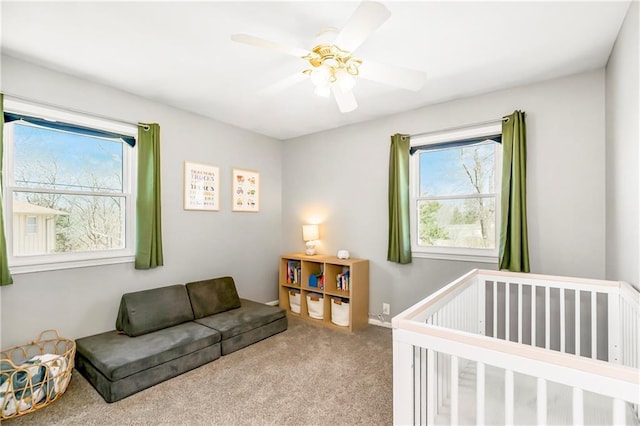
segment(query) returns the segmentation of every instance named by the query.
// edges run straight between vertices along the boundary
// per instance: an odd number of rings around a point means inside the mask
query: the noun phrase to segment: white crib
[[[625,282],[606,281],[481,270],[474,270],[393,318],[393,404],[394,424],[638,424],[638,406],[640,402],[640,293]]]

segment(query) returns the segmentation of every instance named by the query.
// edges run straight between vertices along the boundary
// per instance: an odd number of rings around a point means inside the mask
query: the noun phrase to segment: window
[[[499,230],[499,204],[501,147],[500,142],[501,125],[445,133],[434,136],[412,139],[411,174],[410,190],[412,211],[411,220],[412,252],[414,256],[489,262],[497,262],[497,237]]]
[[[4,154],[4,191],[7,246],[10,269],[15,273],[127,261],[134,260],[134,180],[135,149],[127,143],[135,143],[132,137],[138,133],[135,127],[51,109],[39,107],[5,99]],[[126,135],[127,144],[122,138],[102,136],[101,131]]]
[[[29,234],[37,234],[37,220],[36,216],[27,216],[26,219],[26,233]]]

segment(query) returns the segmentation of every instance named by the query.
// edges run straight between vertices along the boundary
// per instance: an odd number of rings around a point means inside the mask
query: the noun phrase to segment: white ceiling
[[[629,5],[629,1],[512,2],[382,1],[391,13],[391,17],[354,52],[354,56],[423,71],[427,77],[422,91],[411,92],[360,79],[353,91],[360,107],[349,113],[340,113],[333,99],[314,96],[311,81],[304,81],[275,95],[258,95],[259,90],[304,69],[306,63],[298,58],[230,41],[230,34],[245,33],[291,46],[311,49],[318,30],[330,26],[342,28],[359,3],[330,1],[240,2],[201,1],[197,2],[57,2],[11,2],[2,0],[2,53],[108,85],[151,99],[278,139],[285,139],[390,115],[440,102],[603,67],[606,63]]]

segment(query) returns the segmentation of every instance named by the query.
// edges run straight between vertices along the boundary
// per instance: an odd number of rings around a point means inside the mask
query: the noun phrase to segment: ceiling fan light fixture
[[[338,60],[334,58],[330,57],[328,57],[323,61],[323,65],[333,69],[335,69],[341,66]]]
[[[302,71],[309,76],[315,88],[314,93],[319,96],[328,96],[328,89],[335,84],[339,85],[341,92],[350,92],[354,87],[356,83],[354,76],[359,75],[359,67],[363,61],[352,57],[350,52],[345,51],[334,45],[318,45],[307,55],[303,59],[308,61],[312,68]]]
[[[314,94],[320,97],[328,98],[331,95],[331,91],[330,86],[316,86],[314,89]]]
[[[355,76],[359,74],[359,67],[362,63],[362,61],[358,59],[352,58],[350,58],[345,64],[345,68],[348,73]]]
[[[332,70],[326,66],[322,65],[317,67],[310,71],[310,78],[315,87],[328,87],[331,83],[334,78]]]
[[[355,86],[356,82],[352,75],[345,68],[341,68],[337,70],[335,74],[337,83],[343,91],[348,91],[352,90]]]

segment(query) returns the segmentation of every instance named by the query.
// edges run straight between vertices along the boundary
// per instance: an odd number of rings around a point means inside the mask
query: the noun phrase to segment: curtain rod
[[[142,127],[146,132],[150,129],[149,125],[141,123],[135,123],[106,116],[94,113],[90,113],[85,111],[80,110],[62,106],[33,99],[4,92],[2,92],[3,95],[20,100],[37,104],[43,106],[62,110],[96,118],[98,118],[121,123],[137,127]]]
[[[501,122],[508,122],[509,117],[502,117],[501,119],[497,119],[485,121],[471,124],[463,125],[455,127],[432,131],[420,133],[409,135],[410,138],[425,136],[429,135],[457,130],[484,125],[493,124]],[[406,139],[406,136],[401,137]]]

